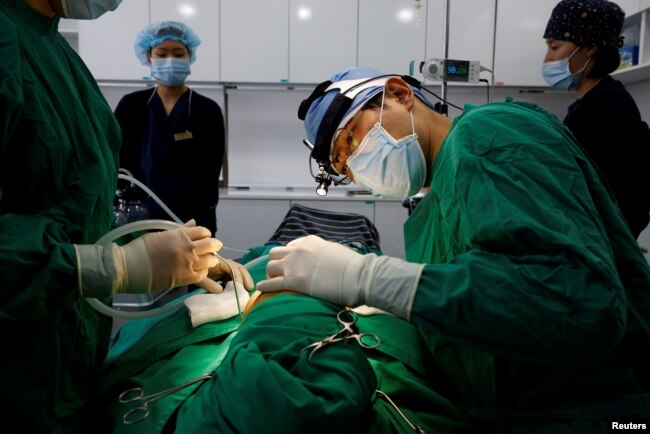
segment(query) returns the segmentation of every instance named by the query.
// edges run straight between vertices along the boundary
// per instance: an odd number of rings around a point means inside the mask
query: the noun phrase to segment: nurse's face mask
[[[581,80],[583,73],[591,58],[588,58],[584,66],[580,70],[575,73],[571,73],[569,64],[570,60],[581,47],[577,47],[572,54],[566,58],[556,61],[543,62],[542,67],[542,75],[546,82],[551,86],[558,89],[571,90],[576,89]]]
[[[410,110],[412,134],[397,140],[381,126],[383,114],[384,96],[382,96],[382,103],[379,120],[365,136],[359,145],[358,149],[347,159],[346,164],[352,173],[355,183],[377,195],[387,198],[397,198],[402,199],[417,194],[423,186],[426,178],[426,161],[414,129],[413,114]]]
[[[61,4],[65,18],[76,19],[95,19],[107,12],[115,10],[122,0],[61,0]]]
[[[190,58],[167,57],[162,58],[151,58],[151,76],[164,85],[172,87],[182,85],[190,73]]]

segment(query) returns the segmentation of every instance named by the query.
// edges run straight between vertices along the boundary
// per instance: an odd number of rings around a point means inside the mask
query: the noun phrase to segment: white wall
[[[627,86],[627,88],[635,100],[639,108],[642,117],[646,122],[650,124],[650,80],[643,82],[635,83]],[[639,237],[639,244],[649,250],[650,250],[650,226],[643,231]],[[650,252],[645,254],[646,258],[650,261]],[[643,191],[643,194],[649,194],[645,185],[646,190]],[[650,167],[650,162],[647,163]]]
[[[627,85],[625,86],[631,94],[635,100],[639,108],[642,117],[646,122],[650,123],[650,77],[648,77],[648,81],[635,83]]]
[[[189,83],[193,89],[215,100],[221,107],[226,117],[227,133],[228,185],[233,186],[247,186],[270,185],[282,187],[313,186],[313,181],[309,174],[308,163],[309,150],[302,144],[305,133],[303,123],[296,117],[299,103],[310,94],[312,87],[291,88],[270,86],[264,87],[246,86],[235,89],[225,89],[221,86]],[[491,101],[503,101],[508,96],[540,105],[562,118],[567,106],[574,99],[571,92],[542,92],[538,90],[524,90],[513,88],[495,88]],[[483,87],[449,86],[447,100],[453,104],[461,107],[466,103],[483,104],[487,102],[487,89]],[[151,83],[102,83],[100,87],[110,106],[114,109],[123,95],[151,86]],[[461,112],[449,106],[449,117],[456,117]],[[435,94],[442,95],[438,86],[428,86]]]

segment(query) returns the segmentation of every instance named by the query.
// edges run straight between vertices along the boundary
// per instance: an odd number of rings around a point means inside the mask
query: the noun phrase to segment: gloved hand
[[[216,280],[221,280],[219,279],[214,279],[210,276],[210,270],[209,272],[209,276],[197,283],[197,285],[206,290],[207,292],[217,294],[221,294],[224,289]],[[183,226],[188,227],[196,227],[196,219],[190,219],[189,221],[185,222]],[[224,244],[219,241],[220,244],[218,249],[219,251]],[[217,268],[222,261],[218,260]],[[217,273],[214,275],[218,277]]]
[[[79,284],[83,297],[102,297],[124,292],[137,293],[147,292],[200,282],[207,277],[209,268],[216,266],[219,261],[213,253],[221,248],[222,242],[212,238],[209,229],[202,227],[183,227],[183,228],[160,232],[149,233],[123,246],[112,243],[106,246],[98,245],[75,245],[79,275]]]
[[[274,292],[284,290],[293,290],[338,304],[353,307],[364,304],[382,309],[409,320],[414,294],[424,265],[406,262],[400,259],[370,254],[362,255],[345,246],[311,235],[294,240],[284,247],[274,247],[269,253],[267,268],[268,279],[257,283],[256,290],[263,292]]]
[[[252,278],[245,266],[230,259],[225,259],[220,261],[217,265],[208,270],[208,276],[212,281],[227,280],[231,280],[242,285],[246,290],[251,291],[254,287],[254,283]],[[222,291],[209,291],[212,292],[218,293]],[[220,286],[216,281],[215,284]]]

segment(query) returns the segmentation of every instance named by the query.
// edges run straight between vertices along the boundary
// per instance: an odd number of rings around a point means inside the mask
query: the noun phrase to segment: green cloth
[[[4,430],[19,426],[21,432],[59,432],[63,426],[80,432],[84,414],[81,410],[93,388],[96,371],[101,365],[106,353],[111,326],[110,318],[100,315],[80,297],[74,244],[92,243],[110,230],[113,220],[112,206],[118,166],[117,155],[121,134],[111,111],[91,75],[78,56],[57,31],[59,18],[48,18],[32,9],[23,0],[0,0],[0,327],[5,354],[0,361],[0,411]]]
[[[374,392],[377,387],[389,396],[410,421],[430,433],[468,433],[468,415],[444,395],[450,390],[448,382],[429,356],[426,343],[416,325],[390,315],[357,316],[360,332],[376,334],[382,342],[376,350],[363,350],[355,344],[338,344],[321,349],[309,360],[302,348],[336,331],[341,327],[335,319],[340,307],[307,296],[279,295],[258,305],[247,317],[238,332],[232,333],[239,322],[238,317],[215,323],[208,323],[192,329],[187,310],[181,309],[163,317],[124,323],[113,342],[97,400],[97,425],[107,432],[124,433],[160,433],[163,426],[164,432],[215,432],[266,433],[335,432],[376,433],[381,432],[412,433],[410,426],[387,400]],[[136,425],[123,425],[121,417],[131,407],[117,402],[120,393],[131,387],[141,386],[148,395],[177,385],[216,368],[215,377],[151,404],[151,417]],[[240,262],[247,263],[260,258],[249,270],[255,282],[265,278],[266,254],[274,245],[254,247]],[[222,364],[223,354],[229,346],[228,354]]]
[[[304,347],[341,329],[335,315],[341,307],[296,295],[280,295],[257,306],[246,318],[230,346],[227,357],[215,372],[215,378],[202,386],[192,400],[180,409],[175,433],[303,433],[357,432],[361,416],[370,406],[376,380],[362,348],[357,345],[332,345],[317,352],[308,360],[309,351],[301,351]]]
[[[217,322],[204,324],[197,328],[193,328],[187,311],[184,306],[163,316],[149,319],[127,321],[120,329],[113,340],[96,395],[93,399],[95,427],[92,432],[131,433],[160,433],[168,422],[172,420],[177,409],[202,383],[196,383],[149,404],[150,414],[144,421],[129,426],[122,422],[123,415],[136,405],[119,403],[119,395],[129,388],[139,386],[145,395],[151,395],[213,371],[222,361],[239,324],[239,317]]]
[[[646,392],[650,392],[650,359],[645,349],[650,342],[650,270],[611,195],[567,129],[555,116],[532,104],[508,101],[476,107],[467,105],[462,116],[456,118],[434,162],[431,187],[404,226],[408,261],[426,263],[413,303],[413,321],[434,332],[427,339],[437,364],[445,369],[461,400],[457,402],[482,417],[492,417],[507,425],[509,416],[516,418],[535,412],[558,415],[570,407],[573,417],[606,417],[610,414],[650,414]],[[592,400],[597,400],[599,410],[593,413]]]

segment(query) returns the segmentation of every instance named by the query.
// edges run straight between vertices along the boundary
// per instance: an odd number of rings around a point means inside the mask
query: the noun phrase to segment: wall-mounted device
[[[434,81],[453,82],[478,83],[481,69],[479,61],[473,61],[450,59],[430,59],[420,63],[420,71],[426,79]]]

